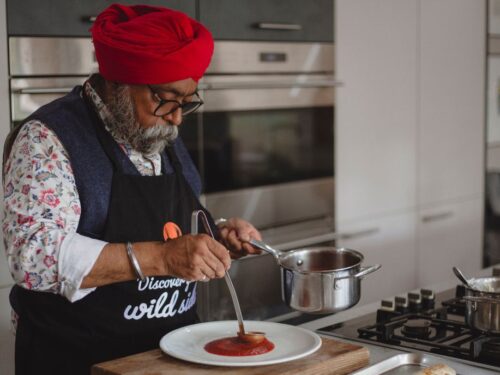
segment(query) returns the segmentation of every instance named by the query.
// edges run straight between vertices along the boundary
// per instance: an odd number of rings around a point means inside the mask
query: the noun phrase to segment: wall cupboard
[[[367,300],[374,300],[393,295],[398,290],[407,290],[454,277],[450,268],[455,265],[461,267],[471,276],[481,268],[484,194],[484,142],[486,3],[463,0],[384,0],[373,2],[358,0],[336,0],[336,78],[344,84],[336,90],[336,177],[336,230],[342,234],[345,229],[362,231],[368,221],[381,228],[377,236],[355,241],[339,240],[337,246],[357,246],[374,263],[382,263],[383,267],[369,284]],[[392,221],[396,228],[406,223],[406,231],[387,227]],[[402,240],[401,233],[406,233],[406,241]]]

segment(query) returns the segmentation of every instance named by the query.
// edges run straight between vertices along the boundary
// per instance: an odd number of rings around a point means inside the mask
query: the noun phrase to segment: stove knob
[[[390,300],[382,300],[381,302],[381,306],[377,311],[376,319],[377,323],[385,322],[386,321],[398,315],[395,311],[394,301]]]
[[[418,293],[409,292],[411,293],[408,293],[409,306],[409,310],[412,312],[416,313],[422,310],[422,303],[421,294],[417,292]]]
[[[428,289],[421,289],[420,293],[422,298],[422,306],[424,310],[429,310],[434,309],[435,305],[435,295],[433,291]]]
[[[381,303],[381,310],[390,311],[395,311],[395,305],[393,300],[382,300]]]
[[[400,296],[396,296],[398,297],[395,297],[395,310],[403,314],[407,313],[409,311],[408,308],[408,302],[406,297]]]

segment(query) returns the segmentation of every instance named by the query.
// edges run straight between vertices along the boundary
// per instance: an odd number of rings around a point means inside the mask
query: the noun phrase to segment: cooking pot
[[[498,334],[500,333],[500,277],[485,277],[481,278],[475,278],[468,280],[470,287],[466,287],[464,299],[466,303],[465,319],[468,325],[473,328],[484,332]]]
[[[325,314],[338,312],[349,308],[358,303],[361,295],[360,291],[361,287],[360,283],[363,277],[379,269],[381,265],[377,264],[369,267],[360,267],[364,257],[360,252],[351,249],[330,247],[314,247],[281,252],[274,249],[259,240],[249,240],[251,244],[268,252],[274,256],[281,268],[282,290],[283,301],[292,309],[307,313]]]

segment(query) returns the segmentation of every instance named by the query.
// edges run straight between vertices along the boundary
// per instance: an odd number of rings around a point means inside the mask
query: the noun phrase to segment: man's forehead
[[[197,88],[197,84],[194,80],[190,79],[186,79],[184,80],[156,85],[152,85],[153,88],[159,92],[172,93],[176,94],[178,96],[189,96],[195,93]]]

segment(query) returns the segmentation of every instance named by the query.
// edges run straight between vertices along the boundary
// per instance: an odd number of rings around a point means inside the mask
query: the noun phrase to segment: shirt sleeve
[[[90,271],[106,242],[82,236],[76,233],[80,217],[81,207],[73,173],[67,152],[55,134],[40,121],[32,120],[23,125],[17,136],[5,165],[4,190],[4,213],[3,226],[4,242],[9,268],[16,283],[23,288],[61,294],[71,301],[76,301],[95,289],[79,289],[83,279]]]

